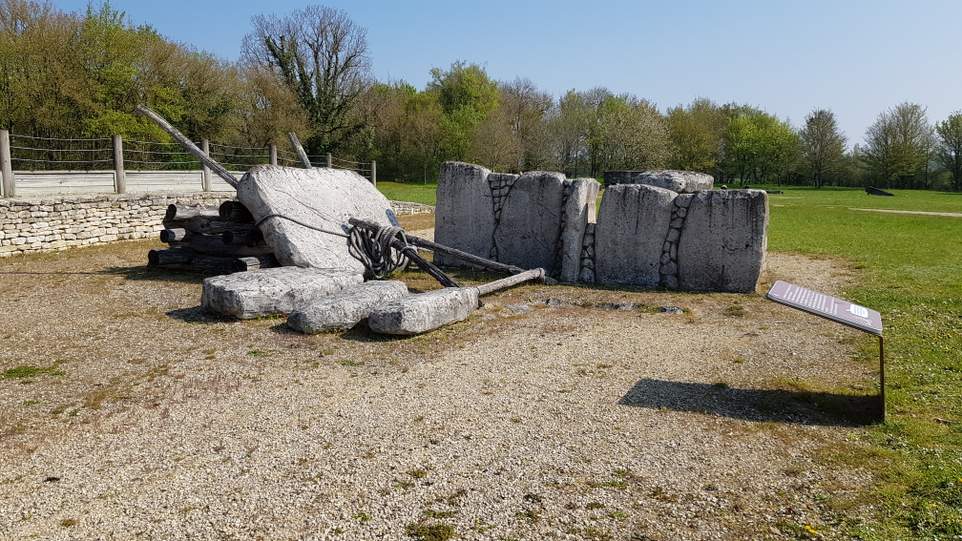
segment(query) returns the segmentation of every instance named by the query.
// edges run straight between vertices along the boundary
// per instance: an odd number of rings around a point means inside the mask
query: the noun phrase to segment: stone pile
[[[753,292],[764,266],[768,218],[767,193],[757,190],[712,190],[713,177],[699,173],[676,171],[609,172],[611,185],[605,192],[597,218],[595,214],[599,184],[591,179],[569,180],[559,173],[532,172],[516,175],[493,173],[482,167],[458,162],[444,163],[439,180],[435,238],[437,242],[523,268],[542,267],[562,281],[704,291]],[[459,262],[440,259],[442,263],[457,266]]]

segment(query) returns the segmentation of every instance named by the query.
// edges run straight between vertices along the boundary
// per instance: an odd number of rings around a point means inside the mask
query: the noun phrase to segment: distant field
[[[393,200],[415,202],[424,204],[435,205],[437,184],[406,183],[383,181],[379,181],[377,184],[378,189],[389,199]]]

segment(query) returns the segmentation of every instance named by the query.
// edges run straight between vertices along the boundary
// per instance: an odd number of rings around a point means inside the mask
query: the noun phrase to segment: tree
[[[938,123],[935,128],[938,139],[937,144],[937,155],[943,167],[951,173],[953,189],[957,191],[962,191],[962,112],[955,112],[946,119]]]
[[[805,164],[815,186],[821,188],[827,176],[839,171],[842,164],[845,150],[845,137],[840,132],[834,115],[830,110],[818,109],[809,114],[806,118],[804,127],[799,134],[802,145],[802,153]]]
[[[868,128],[861,154],[867,169],[869,179],[884,186],[917,187],[921,178],[924,182],[924,186],[928,185],[929,161],[934,143],[932,130],[927,120],[925,108],[919,105],[906,102],[880,114],[874,124]]]
[[[499,105],[500,93],[497,85],[479,65],[457,61],[447,70],[436,68],[431,70],[432,79],[426,91],[435,93],[443,113],[441,125],[443,135],[442,152],[447,159],[465,160],[468,156],[479,126]]]
[[[723,110],[708,99],[697,99],[687,107],[679,106],[669,110],[667,118],[671,148],[670,166],[677,169],[697,171],[714,175],[721,159],[722,144],[728,120]]]
[[[729,117],[728,126],[723,139],[723,153],[719,170],[722,181],[726,178],[743,182],[781,182],[791,175],[792,171],[798,160],[799,142],[798,135],[788,123],[758,109],[741,106],[726,106]]]
[[[312,130],[304,145],[313,153],[334,152],[347,144],[363,128],[350,113],[369,83],[370,64],[367,52],[366,30],[353,22],[344,11],[327,7],[312,5],[285,16],[261,15],[253,18],[254,31],[244,38],[243,59],[247,64],[270,69],[297,97],[307,114]]]

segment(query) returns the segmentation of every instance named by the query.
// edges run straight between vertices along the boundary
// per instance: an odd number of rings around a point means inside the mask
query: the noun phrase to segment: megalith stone
[[[710,175],[692,171],[670,170],[648,170],[646,171],[608,171],[604,173],[606,187],[621,184],[643,184],[668,189],[680,193],[691,193],[713,189],[714,178]]]
[[[588,223],[596,223],[596,211],[597,197],[600,185],[595,179],[587,178],[571,180],[567,198],[564,205],[564,220],[561,239],[561,263],[560,278],[561,282],[577,283],[580,271],[585,231]]]
[[[487,258],[491,256],[492,238],[495,227],[495,222],[491,191],[488,181],[489,170],[481,166],[459,162],[446,162],[442,165],[437,190],[437,197],[435,213],[435,242],[458,249],[474,255]],[[433,261],[439,265],[464,266],[463,261],[436,253]]]
[[[518,177],[502,207],[499,221],[494,233],[494,240],[498,261],[527,269],[544,268],[549,275],[556,275],[560,270],[560,245],[562,204],[566,181],[562,173],[537,171],[525,173]]]
[[[372,331],[382,334],[399,335],[413,335],[429,331],[445,325],[466,319],[478,306],[479,292],[477,288],[469,287],[467,288],[445,288],[415,295],[409,295],[372,312],[368,319],[368,325]]]
[[[398,225],[390,203],[371,183],[353,171],[330,169],[306,169],[272,166],[256,166],[248,171],[240,181],[237,191],[239,200],[251,213],[256,221],[264,220],[260,227],[266,242],[273,250],[276,258],[282,265],[319,268],[346,268],[360,273],[364,271],[363,265],[349,254],[346,236],[338,236],[332,233],[346,235],[348,219],[354,217],[368,220],[384,225]],[[306,227],[292,220],[325,230],[324,232]]]
[[[660,282],[660,268],[663,246],[668,235],[674,200],[677,193],[665,189],[636,183],[612,186],[605,191],[595,231],[595,282],[601,284],[614,284],[656,287]]]
[[[349,329],[368,317],[373,310],[409,294],[406,285],[399,281],[371,281],[331,294],[317,301],[303,306],[291,312],[287,322],[289,327],[302,333],[311,334]]]
[[[694,195],[689,206],[678,242],[677,253],[677,272],[679,287],[686,290],[735,292],[753,292],[763,269],[767,244],[768,204],[766,191],[758,190],[719,190],[701,192]]]
[[[287,314],[302,306],[318,301],[327,295],[364,282],[361,273],[352,270],[338,269],[320,269],[286,266],[205,278],[203,283],[201,305],[205,310],[224,316],[247,319],[277,314]]]

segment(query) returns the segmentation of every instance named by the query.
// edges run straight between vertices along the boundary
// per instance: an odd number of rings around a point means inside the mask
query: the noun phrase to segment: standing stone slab
[[[604,175],[606,187],[621,184],[643,184],[668,189],[680,193],[691,193],[713,189],[714,178],[707,174],[689,171],[673,170],[648,170],[646,171],[607,171]]]
[[[368,317],[372,311],[400,298],[408,294],[406,284],[398,281],[370,281],[363,284],[338,292],[293,311],[288,318],[288,326],[301,333],[312,334],[349,329]]]
[[[390,203],[370,182],[352,171],[329,169],[305,169],[271,166],[257,166],[248,171],[241,180],[237,191],[239,200],[258,221],[268,216],[281,215],[333,232],[346,233],[348,219],[354,217],[368,220],[384,225],[397,225]],[[265,241],[274,251],[274,255],[282,265],[319,268],[347,268],[362,273],[364,266],[349,254],[347,238],[314,230],[280,217],[270,217],[260,225]]]
[[[494,234],[494,241],[499,261],[526,269],[543,268],[550,275],[556,275],[560,270],[560,246],[562,203],[566,180],[562,173],[540,172],[523,173],[515,182],[502,208],[500,219]]]
[[[564,208],[564,221],[562,234],[561,267],[560,278],[561,282],[574,283],[578,281],[580,271],[584,237],[587,224],[596,222],[597,197],[600,185],[595,179],[576,179],[572,181],[569,193]]]
[[[205,310],[224,316],[247,319],[277,314],[287,314],[302,306],[315,302],[333,293],[363,282],[363,275],[352,270],[338,269],[316,269],[287,266],[206,278],[203,283],[201,305]]]
[[[688,290],[734,292],[753,292],[763,269],[767,244],[768,204],[766,192],[759,190],[722,190],[701,192],[694,195],[688,209],[677,250],[679,288]]]
[[[368,324],[372,331],[382,334],[399,335],[411,335],[423,333],[445,325],[466,319],[478,306],[479,293],[477,288],[446,288],[415,295],[406,296],[391,304],[370,314]]]
[[[435,242],[458,249],[474,255],[486,258],[490,256],[495,223],[491,192],[487,178],[490,172],[485,167],[459,162],[445,162],[442,166],[437,191],[435,222]],[[436,253],[433,261],[439,265],[464,266],[460,260]]]
[[[655,287],[660,283],[660,261],[669,228],[674,200],[677,194],[669,190],[646,185],[615,185],[605,191],[595,231],[595,281],[600,284],[614,284]]]

